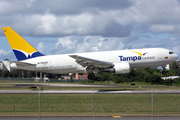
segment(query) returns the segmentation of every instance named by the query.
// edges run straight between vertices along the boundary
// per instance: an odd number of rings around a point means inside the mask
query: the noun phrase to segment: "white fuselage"
[[[64,74],[71,73],[76,73],[85,72],[85,68],[75,62],[77,61],[68,55],[77,55],[96,60],[114,63],[120,63],[127,62],[129,63],[131,68],[142,68],[151,67],[162,66],[172,62],[178,59],[178,56],[170,51],[171,50],[160,48],[150,48],[148,49],[139,49],[127,50],[109,51],[99,52],[79,53],[70,54],[54,55],[43,56],[20,61],[32,64],[38,64],[35,66],[24,66],[18,65],[18,67],[15,63],[11,64],[11,67],[19,69],[23,69],[28,70],[45,72],[50,73]]]

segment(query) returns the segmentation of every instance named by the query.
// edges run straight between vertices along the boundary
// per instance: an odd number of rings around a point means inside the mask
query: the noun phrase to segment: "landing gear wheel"
[[[88,79],[92,79],[92,76],[90,75],[88,75]]]
[[[101,78],[99,77],[94,76],[94,74],[89,74],[88,77],[89,81],[91,79],[92,80],[101,81]]]
[[[98,81],[101,81],[101,78],[100,77],[96,77],[97,82]]]
[[[94,74],[90,73],[88,75],[88,79],[95,80],[95,78]]]
[[[166,75],[166,70],[165,72],[163,69],[162,74]]]
[[[94,76],[92,76],[92,80],[96,80],[96,77]]]

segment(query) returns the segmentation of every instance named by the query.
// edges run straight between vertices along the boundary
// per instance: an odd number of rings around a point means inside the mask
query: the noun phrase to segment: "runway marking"
[[[113,118],[121,118],[121,116],[113,116]]]

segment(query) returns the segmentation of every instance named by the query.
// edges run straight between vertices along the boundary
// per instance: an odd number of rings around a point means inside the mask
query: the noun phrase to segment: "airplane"
[[[11,67],[17,69],[21,69],[26,70],[43,72],[48,73],[60,74],[77,73],[82,73],[86,72],[90,74],[88,74],[88,79],[97,80],[101,80],[97,73],[101,71],[106,72],[118,74],[123,74],[128,73],[134,68],[145,68],[150,67],[165,66],[165,65],[173,62],[179,58],[175,53],[167,49],[161,48],[134,49],[128,50],[105,51],[99,52],[77,53],[68,54],[52,55],[45,55],[41,53],[37,50],[22,37],[17,33],[10,27],[2,27],[3,30],[17,59],[19,61],[10,61],[8,62],[12,62]]]

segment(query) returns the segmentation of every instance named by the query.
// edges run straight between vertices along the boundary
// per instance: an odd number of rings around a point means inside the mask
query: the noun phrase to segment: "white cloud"
[[[37,50],[42,53],[46,53],[44,52],[47,51],[47,47],[45,46],[44,45],[41,41],[39,44],[38,42]]]
[[[136,48],[151,47],[162,47],[175,50],[178,52],[179,43],[178,42],[179,38],[180,26],[180,2],[177,0],[115,0],[112,1],[108,0],[94,0],[88,1],[80,0],[76,1],[72,0],[62,0],[64,1],[55,0],[52,3],[48,0],[15,0],[1,0],[0,3],[0,17],[1,15],[0,24],[1,27],[7,26],[11,26],[15,30],[21,35],[26,36],[37,37],[35,38],[44,37],[54,37],[58,39],[53,48],[44,43],[43,39],[40,41],[38,41],[38,49],[45,53],[48,49],[50,54],[65,53],[98,51]],[[163,37],[151,37],[155,34],[166,34],[169,36],[167,38]],[[149,38],[145,37],[142,40],[142,36],[147,35],[145,34],[150,33]],[[0,31],[0,35],[4,35],[3,31]]]
[[[7,52],[1,49],[0,50],[0,55],[5,54],[3,55],[7,54]]]
[[[27,1],[17,0],[16,2],[10,1],[2,0],[0,6],[1,11],[3,11],[0,22],[0,26],[10,26],[19,31],[24,35],[37,36],[52,36],[57,37],[75,35],[85,35],[113,37],[126,37],[130,36],[132,31],[136,31],[138,26],[141,31],[148,30],[152,32],[174,32],[180,28],[179,23],[180,16],[177,15],[180,14],[180,3],[176,0],[164,0],[152,1],[136,0],[130,1],[126,0],[116,1],[111,2],[107,1],[102,2],[101,0],[99,2],[92,0],[91,2],[87,1],[60,1],[50,2],[47,0],[39,1],[31,0]],[[0,34],[2,34],[1,30]]]
[[[30,5],[34,4],[32,3],[36,1],[34,0],[29,0],[27,4],[28,8],[32,6]]]
[[[178,46],[176,46],[172,48],[172,51],[179,55],[180,55],[180,49],[179,51],[180,45]]]
[[[37,31],[37,35],[38,33],[42,34],[43,31],[44,33],[45,34],[49,34],[47,35],[51,34],[49,35],[53,34],[54,28],[56,26],[54,26],[56,23],[56,18],[53,14],[49,14],[48,11],[45,15],[41,16],[40,21],[41,19],[40,24],[37,28],[36,33]]]
[[[76,37],[70,36],[66,36],[68,37],[59,38],[57,43],[56,43],[54,48],[52,49],[51,50],[51,54],[55,54],[70,53],[74,53],[91,52],[99,51],[116,50],[120,50],[125,48],[126,46],[126,42],[124,42],[124,39],[115,38],[109,37],[95,36],[91,36],[79,37],[79,40],[77,35]]]
[[[62,44],[63,47],[71,47],[72,42],[71,39],[73,37],[68,36],[70,37],[60,38],[58,39],[58,43],[56,43],[56,49],[58,45],[61,44]]]
[[[2,60],[7,59],[12,60],[16,60],[14,53],[11,51],[13,50],[9,51],[5,51],[1,49],[0,50],[0,59]]]

